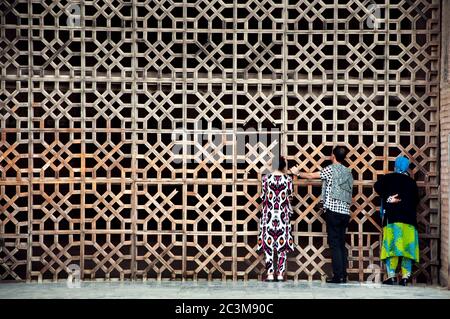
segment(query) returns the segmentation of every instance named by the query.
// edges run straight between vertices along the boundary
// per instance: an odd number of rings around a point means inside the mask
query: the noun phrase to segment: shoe
[[[383,281],[383,284],[386,285],[395,285],[396,283],[396,281],[395,277],[390,277],[392,278],[389,278]]]
[[[274,281],[274,275],[272,274],[268,274],[265,280],[266,282],[270,282]]]
[[[277,280],[278,281],[285,281],[284,276],[285,275],[279,274],[278,273]]]
[[[403,278],[399,281],[399,285],[403,286],[407,286],[409,279],[410,278]]]
[[[334,284],[346,283],[346,279],[344,278],[333,278],[329,279],[326,279],[326,283],[336,283]]]

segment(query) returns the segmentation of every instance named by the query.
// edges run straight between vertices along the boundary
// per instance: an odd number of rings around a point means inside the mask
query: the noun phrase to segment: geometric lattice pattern
[[[260,180],[275,155],[288,154],[289,165],[301,164],[306,172],[325,166],[332,147],[339,143],[350,146],[349,162],[355,173],[354,204],[347,238],[351,280],[365,280],[373,270],[371,264],[380,265],[380,224],[377,199],[372,187],[378,175],[393,169],[393,160],[402,152],[412,156],[414,177],[420,188],[419,220],[421,263],[414,268],[414,280],[434,284],[438,277],[439,236],[438,185],[438,117],[440,29],[440,0],[311,0],[299,1],[277,0],[230,1],[218,0],[175,0],[41,1],[16,0],[0,2],[0,280],[54,280],[66,278],[70,264],[80,265],[82,279],[113,278],[197,278],[244,279],[261,278],[264,268],[261,257],[255,253],[258,229]],[[319,279],[331,269],[325,226],[319,207],[320,183],[295,180],[293,231],[296,249],[288,258],[288,279]]]

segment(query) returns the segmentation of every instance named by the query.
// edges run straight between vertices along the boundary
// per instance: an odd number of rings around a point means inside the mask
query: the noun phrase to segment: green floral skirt
[[[383,228],[383,239],[381,253],[381,259],[383,260],[389,257],[400,256],[408,258],[413,260],[417,262],[419,261],[419,248],[418,233],[415,227],[411,225],[402,223],[392,223],[394,224],[389,224]]]

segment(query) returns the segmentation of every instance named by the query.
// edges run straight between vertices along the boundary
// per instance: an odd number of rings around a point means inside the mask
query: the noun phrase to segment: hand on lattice
[[[296,166],[292,168],[291,169],[292,174],[297,175],[299,174],[300,168],[298,164],[297,166]]]

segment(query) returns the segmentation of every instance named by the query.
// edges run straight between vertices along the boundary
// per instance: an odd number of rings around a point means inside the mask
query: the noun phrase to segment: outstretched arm
[[[291,169],[291,172],[295,175],[299,176],[300,178],[311,179],[319,179],[321,178],[320,173],[320,171],[309,173],[303,172],[299,172],[299,166],[297,165]]]
[[[301,172],[303,173],[299,173],[298,176],[302,178],[309,179],[320,179],[320,172],[315,172],[309,173]]]

